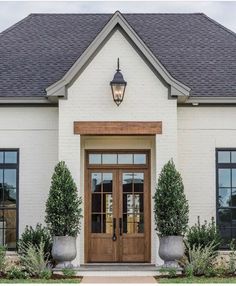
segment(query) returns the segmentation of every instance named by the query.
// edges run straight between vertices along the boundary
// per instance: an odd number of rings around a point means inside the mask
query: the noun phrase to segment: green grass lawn
[[[60,284],[69,283],[80,283],[81,279],[67,278],[63,279],[51,279],[47,280],[43,279],[10,279],[12,280],[6,279],[0,279],[0,284],[5,283],[3,284],[11,283],[9,284],[18,283],[50,283],[62,283]]]
[[[225,277],[227,278],[219,277],[209,277],[211,278],[203,277],[182,277],[170,278],[166,278],[156,277],[157,282],[160,283],[236,283],[236,277]]]

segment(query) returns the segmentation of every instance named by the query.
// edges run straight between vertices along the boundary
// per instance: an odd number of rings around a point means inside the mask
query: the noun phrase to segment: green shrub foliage
[[[6,275],[7,279],[25,279],[29,278],[29,276],[27,272],[22,269],[22,267],[14,265],[13,265],[7,270]]]
[[[184,188],[182,180],[180,173],[176,169],[173,160],[171,160],[166,164],[165,164],[160,174],[156,190],[154,197],[154,214],[157,232],[162,236],[177,235],[183,235],[187,229],[188,221],[188,215],[189,211],[188,202],[185,196],[184,192]]]
[[[216,257],[217,253],[215,249],[215,245],[214,242],[212,242],[206,246],[197,245],[196,247],[195,245],[191,248],[187,243],[187,249],[189,254],[189,258],[188,261],[185,266],[185,271],[186,275],[190,276],[193,275],[197,276],[202,275],[209,275],[209,270],[211,270],[213,265],[214,260]]]
[[[26,227],[20,238],[18,242],[18,252],[21,253],[24,251],[25,247],[25,245],[28,245],[29,243],[35,246],[39,247],[40,243],[43,242],[44,244],[44,254],[51,254],[52,244],[52,239],[49,230],[45,227],[38,223],[35,228],[35,229],[31,226],[26,226]]]
[[[81,210],[82,199],[78,197],[78,194],[75,182],[74,181],[69,170],[66,165],[65,162],[61,161],[56,165],[54,173],[52,179],[51,186],[48,199],[46,205],[46,216],[45,220],[48,226],[52,236],[77,236],[80,230],[80,220],[82,216],[82,208]]]
[[[0,246],[0,276],[1,276],[5,273],[6,265],[6,247],[1,245]]]
[[[205,220],[203,224],[201,224],[200,219],[198,216],[198,220],[196,224],[187,230],[186,237],[187,243],[192,250],[194,246],[199,246],[203,247],[207,246],[211,243],[214,243],[214,246],[217,250],[220,245],[221,241],[221,238],[214,219],[213,216],[210,223]]]
[[[49,261],[48,256],[49,258],[49,253],[47,254],[44,253],[44,244],[42,241],[39,246],[36,246],[30,243],[24,245],[22,253],[20,254],[20,258],[21,264],[29,275],[32,277],[37,277],[41,278],[47,270],[49,265]]]

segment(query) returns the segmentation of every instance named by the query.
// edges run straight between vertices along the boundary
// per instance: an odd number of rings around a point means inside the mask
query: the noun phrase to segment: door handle
[[[116,233],[116,218],[113,218],[113,233],[112,240],[115,241],[117,240]]]
[[[121,237],[122,235],[122,218],[119,218],[119,233]]]

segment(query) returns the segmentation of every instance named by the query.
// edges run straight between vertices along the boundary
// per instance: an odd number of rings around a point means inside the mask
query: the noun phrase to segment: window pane
[[[133,164],[133,154],[118,154],[118,164]]]
[[[232,169],[232,187],[236,187],[236,169]]]
[[[101,233],[101,215],[99,214],[92,214],[92,233]]]
[[[3,184],[3,169],[0,169],[0,184]]]
[[[134,173],[134,192],[143,192],[143,186],[144,178],[144,174],[142,173]]]
[[[231,211],[228,209],[219,209],[218,211],[219,223],[221,226],[230,227],[231,227]]]
[[[123,176],[123,192],[132,192],[132,185],[133,177],[133,173],[124,173]]]
[[[101,213],[101,194],[92,194],[92,212],[99,213]]]
[[[104,214],[103,217],[103,233],[112,234],[113,232],[113,221],[112,223],[113,218],[112,214]]]
[[[135,194],[134,197],[134,212],[137,213],[143,212],[143,194]]]
[[[6,229],[5,232],[6,244],[8,249],[15,249],[16,247],[16,229]]]
[[[230,181],[230,169],[219,169],[219,187],[229,187],[231,186]]]
[[[236,151],[232,151],[231,154],[231,161],[232,163],[236,163]]]
[[[101,192],[101,173],[92,173],[91,183],[92,187],[92,192]]]
[[[113,205],[112,196],[111,194],[103,194],[103,212],[106,213],[112,213],[113,209]]]
[[[4,187],[8,189],[16,188],[16,170],[14,169],[5,169],[4,172]]]
[[[0,210],[0,228],[16,228],[16,209],[6,209],[4,210]]]
[[[134,154],[134,164],[146,164],[146,154]]]
[[[13,151],[8,151],[10,152],[5,152],[5,163],[17,163],[17,152]]]
[[[143,233],[144,231],[144,218],[143,214],[134,214],[134,232],[137,233]]]
[[[232,240],[231,233],[231,228],[221,227],[219,229],[220,235],[223,241],[222,240],[221,246],[225,248],[226,247],[228,247],[231,240]]]
[[[3,163],[3,152],[0,152],[0,163]]]
[[[218,199],[219,207],[229,207],[231,203],[231,189],[229,188],[220,188],[219,191],[219,195]]]
[[[123,232],[126,233],[131,234],[135,233],[134,224],[134,215],[132,214],[123,214]]]
[[[101,154],[89,154],[89,164],[101,164]]]
[[[232,206],[236,207],[236,189],[232,189],[231,205]]]
[[[230,163],[230,151],[218,151],[218,163]]]
[[[3,169],[0,169],[0,205],[3,205]]]
[[[117,164],[117,154],[103,154],[102,157],[102,164]]]
[[[231,211],[232,215],[232,227],[234,227],[235,229],[236,225],[236,209],[232,209]]]
[[[133,213],[134,211],[134,198],[132,194],[123,194],[123,213]]]
[[[113,193],[112,192],[112,173],[103,173],[103,192]]]

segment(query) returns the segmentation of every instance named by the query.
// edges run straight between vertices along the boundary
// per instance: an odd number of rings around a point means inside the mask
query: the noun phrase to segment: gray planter
[[[164,264],[163,267],[178,267],[178,263],[177,261],[182,258],[184,254],[184,250],[183,237],[181,236],[166,236],[164,237],[160,237],[159,255],[162,260],[164,260]]]
[[[66,268],[73,267],[71,261],[75,259],[77,254],[76,247],[76,237],[68,236],[56,236],[53,238],[52,255],[53,258],[56,262],[56,268]]]

